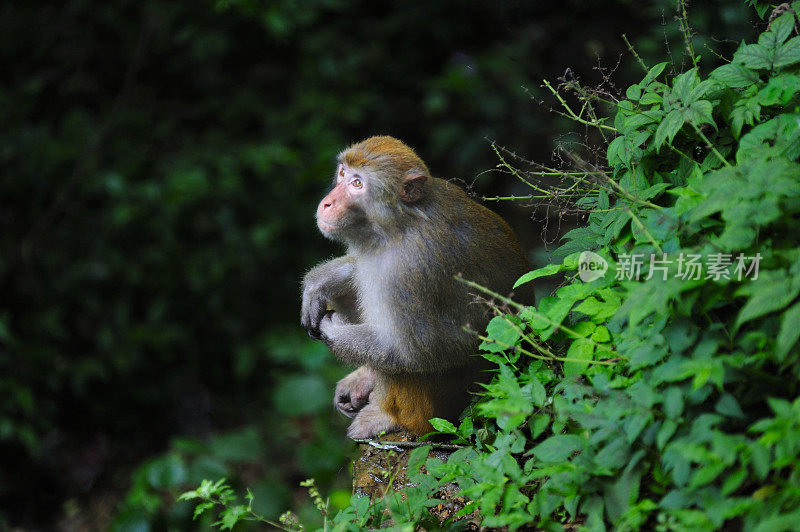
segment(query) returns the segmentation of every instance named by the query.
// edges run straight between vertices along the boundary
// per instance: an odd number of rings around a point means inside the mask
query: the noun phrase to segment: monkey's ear
[[[404,176],[403,187],[400,196],[405,203],[412,203],[417,201],[422,197],[424,185],[427,179],[427,175],[418,171],[410,171]]]

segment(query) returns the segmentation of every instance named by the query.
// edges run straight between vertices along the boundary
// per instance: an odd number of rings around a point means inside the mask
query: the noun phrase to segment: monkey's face
[[[368,176],[359,168],[352,168],[343,163],[338,166],[333,188],[321,201],[318,206],[316,215],[318,227],[324,235],[330,238],[339,239],[344,231],[352,230],[356,226],[366,222],[364,203],[368,194],[369,182]]]

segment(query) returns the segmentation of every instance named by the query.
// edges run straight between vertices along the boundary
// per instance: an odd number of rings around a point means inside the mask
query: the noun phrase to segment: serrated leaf
[[[787,42],[779,47],[774,56],[773,64],[773,68],[780,68],[800,62],[800,35],[791,39]]]
[[[648,105],[661,104],[663,101],[663,97],[655,92],[646,92],[639,101],[640,105]]]
[[[711,72],[710,77],[729,87],[736,88],[741,88],[750,86],[760,81],[758,73],[743,66],[743,65],[735,63],[731,63],[722,66]]]
[[[701,125],[706,123],[711,124],[716,128],[716,124],[714,123],[712,115],[713,107],[709,101],[705,100],[701,100],[693,103],[685,110],[686,114],[686,119],[691,123],[699,127]]]
[[[214,502],[205,502],[197,505],[194,511],[193,516],[193,521],[199,517],[207,510],[214,507]]]
[[[795,19],[793,13],[785,13],[771,22],[769,30],[774,36],[775,42],[779,44],[786,40],[791,35],[794,30]]]
[[[671,143],[675,136],[682,127],[685,120],[683,113],[679,110],[676,109],[668,113],[656,130],[654,141],[654,146],[657,152],[659,151],[664,142]]]
[[[684,105],[689,105],[697,101],[704,96],[713,90],[717,84],[717,82],[713,80],[705,80],[694,86],[684,101]]]
[[[687,99],[690,93],[700,82],[697,73],[697,69],[696,67],[679,75],[674,79],[671,94],[672,98],[686,102]]]
[[[489,323],[486,328],[488,340],[485,340],[480,346],[481,349],[494,353],[498,353],[507,349],[511,346],[514,346],[520,338],[520,332],[518,327],[514,327],[514,323],[509,320],[519,319],[513,316],[508,316],[503,315],[499,316],[495,316]]]
[[[754,69],[767,69],[772,68],[773,53],[760,44],[751,44],[743,47],[734,54],[733,61],[740,63],[749,68]]]

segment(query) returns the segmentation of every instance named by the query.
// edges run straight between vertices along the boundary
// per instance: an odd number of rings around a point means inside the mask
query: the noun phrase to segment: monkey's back
[[[393,319],[398,322],[381,329],[396,331],[408,344],[407,349],[427,362],[446,367],[462,364],[473,353],[477,343],[476,337],[462,330],[465,325],[482,332],[491,316],[490,308],[476,300],[476,291],[454,278],[459,275],[503,295],[510,293],[516,280],[528,270],[528,265],[513,231],[500,216],[472,200],[458,187],[441,179],[433,178],[428,199],[416,207],[418,211],[396,243],[375,256],[365,257],[359,266],[365,269],[360,278],[369,280],[360,290],[363,313],[376,322]],[[533,304],[526,287],[515,295],[515,299],[524,304]]]
[[[461,253],[459,273],[464,277],[503,295],[508,295],[517,279],[529,270],[528,262],[513,230],[498,214],[473,200],[459,187],[441,179],[434,179],[436,194],[451,199],[441,203],[455,206],[441,213],[441,217],[452,230],[453,244]],[[529,285],[524,285],[514,292],[514,300],[524,304],[533,304],[533,295]]]

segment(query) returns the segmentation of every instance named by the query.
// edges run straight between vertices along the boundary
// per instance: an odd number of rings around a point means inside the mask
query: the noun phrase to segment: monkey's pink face
[[[329,236],[338,230],[348,227],[356,220],[363,216],[363,210],[358,205],[360,199],[367,191],[367,179],[359,173],[360,169],[353,169],[341,163],[337,169],[336,183],[333,189],[319,203],[317,211],[317,223],[319,228],[324,234]]]

